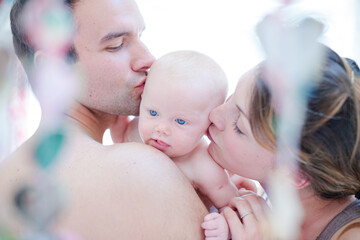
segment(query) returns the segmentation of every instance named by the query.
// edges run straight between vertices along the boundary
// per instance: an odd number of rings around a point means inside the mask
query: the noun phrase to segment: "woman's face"
[[[254,139],[248,118],[249,114],[249,106],[251,95],[255,81],[255,71],[251,70],[240,78],[234,94],[222,105],[214,109],[210,114],[210,120],[213,124],[209,128],[209,137],[211,141],[208,150],[213,159],[220,165],[231,172],[236,174],[263,182],[267,179],[270,170],[273,168],[275,160],[275,154],[265,149]]]

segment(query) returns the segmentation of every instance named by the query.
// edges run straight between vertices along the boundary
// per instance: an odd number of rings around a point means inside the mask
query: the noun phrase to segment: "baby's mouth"
[[[150,139],[149,143],[151,146],[156,148],[162,151],[168,148],[169,146],[170,148],[170,145],[160,140],[156,139]]]

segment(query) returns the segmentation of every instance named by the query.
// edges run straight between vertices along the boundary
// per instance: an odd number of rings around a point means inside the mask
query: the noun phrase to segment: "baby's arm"
[[[199,188],[212,202],[215,206],[219,209],[227,205],[232,198],[238,195],[238,190],[234,184],[231,181],[228,175],[211,157],[206,150],[206,154],[200,154],[204,156],[200,159],[196,168],[197,169],[201,169],[199,173],[197,174],[198,178],[196,178],[195,182]],[[209,214],[205,216],[204,221],[201,226],[205,230],[204,232],[206,239],[219,240],[228,240],[230,233],[229,228],[225,219],[221,214],[215,212]]]
[[[118,116],[117,120],[110,128],[111,136],[114,143],[131,142],[138,142],[142,143],[142,142],[138,129],[138,117],[136,117],[132,120],[128,119],[130,118],[126,116]]]
[[[211,157],[206,150],[206,152],[202,154],[202,158],[197,160],[196,166],[194,170],[195,171],[194,175],[197,178],[193,180],[201,192],[207,196],[218,209],[226,206],[230,201],[234,197],[238,196],[238,190],[234,184],[231,181],[225,170],[218,165]]]

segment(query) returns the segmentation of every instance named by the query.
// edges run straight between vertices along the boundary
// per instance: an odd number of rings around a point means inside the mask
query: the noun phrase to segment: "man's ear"
[[[294,184],[297,189],[302,189],[310,185],[311,183],[308,177],[304,175],[304,174],[299,171],[301,170],[297,170],[294,176]]]

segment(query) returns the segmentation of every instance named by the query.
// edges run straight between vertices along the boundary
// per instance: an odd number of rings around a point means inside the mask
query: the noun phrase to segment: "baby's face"
[[[196,146],[206,131],[210,123],[208,117],[211,110],[215,107],[211,105],[212,100],[205,94],[207,90],[203,88],[201,92],[198,88],[194,88],[180,84],[174,83],[172,79],[164,79],[164,81],[148,81],[142,96],[142,101],[140,106],[139,129],[140,135],[144,143],[152,146],[162,151],[170,157],[178,157],[190,153]]]

